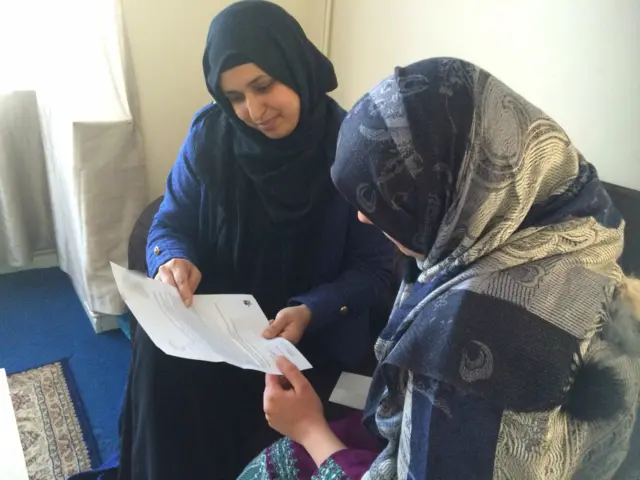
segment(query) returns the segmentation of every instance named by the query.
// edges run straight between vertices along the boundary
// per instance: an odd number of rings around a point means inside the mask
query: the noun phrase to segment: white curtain
[[[0,266],[23,267],[33,262],[35,253],[52,253],[55,249],[55,242],[49,191],[36,94],[31,91],[14,91],[12,92],[0,92]]]
[[[50,248],[53,237],[61,268],[70,275],[79,296],[90,313],[115,315],[126,311],[111,275],[109,261],[126,265],[127,243],[133,225],[148,199],[142,142],[135,119],[137,115],[135,85],[128,59],[119,0],[0,0],[0,132],[13,131],[12,136],[0,135],[0,213],[0,231],[35,231],[32,241],[10,240],[0,235],[0,262],[25,264],[38,249]],[[31,210],[39,215],[14,215],[22,206],[25,189]],[[20,178],[21,188],[5,190],[5,175]],[[35,118],[39,120],[16,123],[15,118]],[[29,153],[23,144],[25,138],[32,139]],[[27,160],[33,164],[24,175],[24,164]],[[6,97],[15,100],[10,102],[1,101]]]

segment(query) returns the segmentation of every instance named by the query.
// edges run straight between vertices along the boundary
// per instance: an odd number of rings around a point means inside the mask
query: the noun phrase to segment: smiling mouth
[[[275,117],[265,122],[259,123],[257,125],[259,129],[264,130],[269,130],[274,128],[276,124],[278,116]]]

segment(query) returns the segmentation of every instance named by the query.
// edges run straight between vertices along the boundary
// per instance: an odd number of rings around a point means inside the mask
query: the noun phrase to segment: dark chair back
[[[155,215],[157,212],[162,201],[162,196],[155,200],[145,208],[137,220],[135,224],[129,239],[128,250],[128,269],[147,274],[146,249],[147,239],[149,231]]]
[[[146,248],[148,234],[155,215],[157,212],[162,201],[162,195],[146,207],[138,218],[136,222],[129,238],[128,251],[128,266],[129,270],[137,271],[147,275]],[[133,341],[137,325],[137,321],[131,312],[129,315],[130,322],[129,323],[131,341]]]
[[[605,183],[605,186],[614,203],[622,215],[626,222],[625,235],[625,245],[623,254],[620,260],[620,264],[626,274],[636,276],[640,275],[640,191]]]

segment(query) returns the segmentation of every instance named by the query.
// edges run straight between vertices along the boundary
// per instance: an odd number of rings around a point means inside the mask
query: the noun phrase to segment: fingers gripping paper
[[[311,365],[293,344],[282,338],[268,340],[262,337],[262,332],[268,325],[268,321],[253,296],[240,294],[224,295],[194,295],[191,308],[185,306],[178,292],[174,287],[133,272],[112,263],[112,269],[120,294],[138,322],[158,348],[168,355],[189,359],[213,362],[224,362],[243,368],[279,375],[275,360],[279,356],[285,356],[301,370],[310,369]]]

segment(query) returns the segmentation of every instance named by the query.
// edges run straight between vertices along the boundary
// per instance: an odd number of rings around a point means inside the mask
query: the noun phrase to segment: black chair
[[[626,274],[636,276],[640,275],[640,191],[605,183],[605,187],[617,208],[621,213],[626,222],[625,235],[625,245],[623,254],[620,260],[620,264]]]
[[[146,247],[148,234],[154,217],[158,210],[164,196],[161,196],[148,205],[139,216],[136,222],[129,238],[128,249],[128,266],[129,270],[140,272],[147,275]],[[130,312],[129,317],[131,341],[134,338],[137,322],[134,316]]]
[[[630,189],[611,184],[604,184],[614,203],[626,221],[625,236],[625,245],[620,264],[626,274],[636,276],[640,275],[640,192]],[[614,477],[614,480],[640,479],[640,455],[636,454],[640,451],[640,422],[637,422],[632,435],[629,453],[619,470]],[[640,418],[640,411],[638,417]]]

